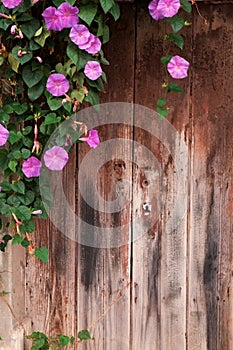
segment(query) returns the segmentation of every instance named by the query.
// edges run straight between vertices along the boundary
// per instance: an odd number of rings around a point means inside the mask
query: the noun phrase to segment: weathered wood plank
[[[61,217],[63,222],[61,229],[63,232],[59,232],[59,228],[55,227],[52,222],[46,221],[37,223],[37,231],[35,236],[35,240],[38,246],[44,245],[49,248],[50,254],[49,262],[47,265],[38,261],[28,257],[26,272],[27,290],[27,295],[26,302],[28,315],[32,315],[33,329],[41,331],[53,336],[61,333],[69,335],[76,335],[76,298],[75,294],[76,286],[76,243],[69,238],[70,234],[65,237],[63,228],[66,227],[68,233],[74,232],[75,222],[75,218],[66,217],[64,209],[66,205],[62,199],[60,189],[55,189],[54,194],[55,213],[54,218],[57,215]],[[70,157],[69,162],[63,173],[63,185],[67,200],[75,213],[75,176],[76,158],[74,152]],[[52,181],[51,189],[54,183]]]
[[[197,14],[194,19],[193,86],[192,99],[193,109],[192,114],[193,122],[192,171],[191,184],[190,235],[189,292],[188,315],[188,348],[193,349],[209,350],[232,349],[232,312],[232,276],[231,272],[232,260],[232,229],[230,221],[230,213],[226,211],[227,206],[225,202],[229,192],[232,175],[232,167],[228,160],[232,158],[232,124],[229,120],[229,116],[232,112],[232,98],[228,90],[232,80],[232,33],[233,29],[232,14],[233,6],[226,5],[206,5],[200,6],[201,13],[208,21],[207,26]]]
[[[79,243],[78,282],[78,298],[79,302],[78,323],[79,330],[89,327],[93,340],[79,345],[80,349],[102,350],[115,349],[129,349],[130,323],[130,245],[125,243],[122,247],[102,248],[101,243],[94,240],[88,247]],[[130,161],[132,154],[131,144],[125,146],[123,142],[115,149],[112,139],[132,139],[132,131],[131,122],[127,125],[122,124],[122,118],[124,112],[131,119],[134,111],[131,106],[122,107],[122,115],[114,107],[108,109],[109,121],[114,120],[121,123],[116,125],[105,120],[104,125],[98,127],[101,141],[101,145],[95,150],[93,163],[102,158],[100,170],[86,168],[84,185],[88,190],[89,200],[95,199],[96,210],[86,204],[79,194],[77,201],[79,207],[77,215],[87,222],[92,228],[93,236],[99,228],[103,230],[107,228],[118,229],[116,236],[124,237],[127,243],[130,238],[130,192],[123,195],[123,211],[107,213],[108,202],[121,198],[121,186],[128,182],[131,183],[132,175],[132,165]],[[134,75],[134,9],[131,5],[121,4],[122,15],[120,20],[111,26],[111,44],[107,47],[106,54],[111,63],[110,69],[107,73],[108,78],[107,93],[102,96],[101,102],[132,102],[133,97]],[[79,159],[78,164],[79,172],[89,149],[82,144],[79,148]],[[90,176],[91,172],[97,174],[97,187]],[[98,194],[105,202],[105,210],[101,209],[100,199],[98,199]],[[78,228],[83,235],[87,234],[83,229],[82,223]],[[108,140],[110,141],[106,149],[100,150]],[[77,183],[77,192],[79,192],[80,183]]]
[[[155,135],[151,124],[151,135],[140,129],[135,129],[135,140],[146,146],[153,154],[152,158],[144,159],[145,168],[152,170],[146,173],[150,184],[148,188],[149,201],[155,202],[155,197],[160,205],[158,214],[152,204],[152,213],[145,220],[145,224],[142,230],[148,225],[147,233],[133,244],[133,281],[135,285],[132,300],[132,319],[133,349],[172,349],[176,348],[185,349],[186,345],[185,334],[186,298],[186,230],[185,209],[183,213],[184,221],[172,223],[175,229],[167,233],[167,223],[175,207],[178,187],[177,183],[176,162],[183,163],[182,188],[182,206],[187,200],[187,153],[182,155],[182,144],[186,136],[185,130],[189,122],[188,95],[183,94],[172,97],[168,100],[170,108],[170,118],[177,129],[172,133],[169,126],[161,121],[161,130],[158,122]],[[149,17],[148,11],[146,7],[139,10],[137,21],[137,71],[135,89],[135,102],[155,110],[157,100],[162,94],[162,85],[164,77],[164,72],[160,60],[161,56],[167,54],[162,37],[168,29],[165,24],[154,21]],[[134,202],[134,213],[142,208],[143,196],[141,194],[141,202]],[[187,36],[187,52],[189,52],[190,32]],[[152,165],[153,157],[158,160],[157,168]],[[157,181],[153,181],[153,175],[159,174]],[[135,192],[141,187],[136,185]],[[141,115],[135,115],[140,121]],[[135,162],[139,155],[135,154]],[[157,223],[155,217],[159,214],[158,219]],[[185,86],[188,88],[188,81]]]

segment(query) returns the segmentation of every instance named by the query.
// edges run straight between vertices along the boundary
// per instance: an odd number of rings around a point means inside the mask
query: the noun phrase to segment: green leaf
[[[15,112],[19,115],[21,115],[27,111],[28,107],[27,103],[25,103],[13,102],[11,105],[14,111]]]
[[[20,159],[21,157],[21,152],[18,150],[16,150],[12,152],[12,155],[14,159]]]
[[[115,3],[114,0],[99,0],[102,8],[105,13],[105,14],[113,7]]]
[[[50,114],[46,115],[45,120],[43,123],[45,125],[49,125],[59,123],[61,119],[61,117],[57,117],[55,113],[48,113]]]
[[[15,160],[10,160],[8,164],[9,169],[13,172],[15,173],[16,172],[16,168],[18,164],[19,163]]]
[[[166,103],[167,102],[165,98],[159,98],[157,101],[157,106],[162,108]]]
[[[8,105],[4,106],[4,112],[9,113],[9,114],[13,112],[13,109],[11,105]]]
[[[166,55],[168,56],[163,56],[161,59],[161,63],[165,65],[167,65],[173,56],[171,55]]]
[[[20,234],[15,234],[13,237],[12,241],[12,245],[14,245],[21,244],[24,238],[19,235]]]
[[[32,40],[30,40],[29,45],[29,49],[32,51],[40,49],[40,45],[35,42]]]
[[[85,98],[84,100],[88,102],[94,106],[95,105],[99,105],[100,101],[99,98],[99,94],[95,91],[92,89],[90,90],[89,90],[88,94]]]
[[[18,181],[12,184],[12,190],[16,192],[21,194],[25,194],[25,185],[21,180],[19,181]]]
[[[22,148],[21,152],[23,159],[25,159],[29,158],[30,154],[31,156],[31,151],[25,148]]]
[[[8,19],[1,19],[0,22],[0,28],[4,30],[5,32],[6,30],[12,23],[12,21]]]
[[[30,39],[31,39],[40,27],[40,23],[39,20],[35,19],[32,19],[32,20],[26,23],[21,25],[20,27],[23,33],[24,34]]]
[[[36,33],[35,33],[34,37],[34,41],[42,47],[44,47],[46,40],[50,35],[51,33],[50,31],[46,29],[46,27],[41,27]],[[42,28],[42,32],[41,29],[41,28]]]
[[[10,206],[18,207],[21,203],[17,195],[13,194],[14,195],[10,195],[7,199],[7,204],[12,205]]]
[[[61,343],[61,346],[64,347],[69,344],[70,340],[69,336],[68,336],[61,334],[62,335],[58,335],[58,337]]]
[[[157,101],[157,110],[156,110],[162,120],[164,118],[168,115],[168,108],[166,107],[165,106],[167,102],[165,98],[159,98]]]
[[[181,49],[183,49],[184,44],[184,40],[182,36],[176,33],[173,33],[169,34],[169,40],[172,42]]]
[[[9,114],[5,113],[4,111],[0,111],[0,120],[1,122],[5,122],[9,121],[10,117]]]
[[[180,0],[181,5],[183,10],[187,12],[187,13],[191,13],[192,9],[191,3],[187,0]]]
[[[33,346],[35,349],[41,349],[43,345],[44,347],[45,343],[45,339],[36,339],[35,341],[34,339]]]
[[[2,171],[3,169],[3,171],[7,168],[8,164],[8,151],[6,149],[2,148],[0,150],[0,167]]]
[[[13,211],[18,218],[22,220],[30,220],[31,216],[31,213],[29,208],[25,206],[21,205],[23,206],[16,207],[18,208],[13,208]]]
[[[66,50],[67,56],[72,60],[75,65],[77,65],[79,58],[79,51],[77,47],[77,46],[72,43],[69,43]]]
[[[83,102],[85,95],[84,89],[82,88],[78,89],[80,90],[73,90],[71,94],[71,98],[74,98],[81,103]]]
[[[21,63],[22,65],[31,60],[33,56],[32,57],[32,53],[27,51],[28,50],[20,47],[21,46],[16,46],[12,49],[12,53],[15,59]],[[23,56],[18,56],[18,52],[20,51],[24,52],[24,51],[28,53],[21,55]]]
[[[96,15],[98,7],[96,3],[91,2],[84,5],[80,4],[79,6],[79,10],[78,17],[82,19],[88,26],[90,26]]]
[[[104,23],[103,30],[103,44],[107,43],[109,40],[109,27],[105,24]]]
[[[32,219],[28,221],[24,221],[22,225],[20,226],[20,230],[22,234],[30,233],[35,231],[35,225],[33,219]]]
[[[14,131],[10,131],[9,135],[8,140],[10,143],[12,145],[22,138],[22,133],[20,132],[15,133]]]
[[[115,21],[117,21],[119,19],[120,15],[120,9],[119,4],[115,3],[114,4],[109,11],[112,16],[113,16]]]
[[[5,215],[5,216],[9,217],[13,214],[11,212],[11,208],[8,204],[4,204],[1,209],[1,214]]]
[[[157,110],[156,110],[160,117],[162,119],[166,117],[167,117],[168,113],[168,109],[167,108],[163,108],[157,107]]]
[[[35,251],[34,255],[42,261],[46,263],[48,263],[48,258],[49,252],[47,248],[43,246],[40,248],[35,250]]]
[[[47,99],[47,102],[49,106],[50,110],[54,111],[58,109],[62,106],[62,99],[60,98],[51,98]]]
[[[176,33],[183,27],[185,22],[184,18],[179,15],[176,15],[176,16],[169,18],[165,19],[168,20],[166,21],[170,23],[172,28],[175,33]]]
[[[18,73],[18,69],[20,64],[18,60],[14,57],[12,53],[9,53],[8,58],[9,63],[11,67],[11,69],[17,73]]]
[[[42,95],[45,89],[45,85],[43,81],[40,81],[39,83],[34,86],[30,88],[28,88],[28,97],[29,97],[31,101],[35,101],[37,99]]]
[[[32,126],[26,126],[26,127],[22,129],[22,134],[25,136],[29,134],[30,134],[30,133],[32,130]]]
[[[184,89],[176,83],[174,82],[170,82],[168,85],[168,92],[184,92]]]
[[[78,332],[78,337],[81,341],[83,340],[87,340],[91,339],[91,338],[90,334],[88,330],[83,330]]]
[[[38,83],[40,82],[43,77],[44,73],[43,66],[41,65],[37,62],[33,62],[32,64],[25,65],[23,68],[22,72],[22,76],[24,81],[29,88],[33,87],[34,86]]]

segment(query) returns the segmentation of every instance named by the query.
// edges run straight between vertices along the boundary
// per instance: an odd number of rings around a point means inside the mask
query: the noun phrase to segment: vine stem
[[[116,303],[123,297],[122,292],[128,288],[130,286],[132,282],[130,280],[122,289],[118,291],[117,295],[113,300],[107,307],[99,317],[91,323],[91,324],[87,329],[87,330],[91,330],[96,324],[98,322],[103,318],[104,318],[107,313],[115,303]]]
[[[22,329],[24,333],[24,335],[28,335],[27,334],[26,330],[22,322],[16,315],[13,309],[8,301],[5,296],[0,294],[0,299],[1,297],[3,301],[7,306],[10,311],[12,316],[18,324]]]
[[[191,0],[192,5],[195,5],[197,11],[199,16],[203,19],[205,24],[207,25],[208,23],[207,19],[202,15],[196,2],[196,0]]]

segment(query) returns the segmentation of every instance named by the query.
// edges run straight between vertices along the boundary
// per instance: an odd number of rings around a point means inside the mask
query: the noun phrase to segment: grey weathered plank
[[[231,297],[232,293],[232,277],[231,273],[232,259],[232,231],[230,215],[227,199],[230,195],[232,168],[228,161],[232,156],[232,124],[228,119],[232,109],[232,98],[229,92],[228,87],[232,80],[232,5],[200,6],[201,12],[208,21],[207,26],[197,14],[194,22],[193,83],[192,102],[193,134],[192,157],[190,238],[189,291],[188,324],[188,348],[195,349],[232,349],[232,321],[233,313]]]
[[[79,207],[78,215],[92,226],[93,235],[97,232],[97,228],[119,228],[115,236],[125,236],[125,243],[122,247],[104,248],[98,248],[98,242],[93,240],[89,247],[79,243],[78,248],[79,252],[78,273],[78,299],[79,303],[78,314],[78,325],[79,329],[88,327],[93,338],[90,342],[80,344],[80,349],[97,349],[101,350],[116,349],[129,349],[130,323],[130,247],[127,243],[131,235],[130,222],[130,192],[122,196],[124,209],[120,212],[108,213],[100,207],[100,203],[97,194],[106,201],[106,209],[109,202],[121,196],[120,186],[131,182],[132,174],[132,165],[130,161],[132,154],[131,145],[120,145],[117,150],[111,142],[112,138],[132,139],[132,114],[133,110],[131,106],[122,109],[122,113],[116,112],[114,107],[109,106],[109,120],[119,121],[125,112],[130,119],[127,124],[110,125],[107,119],[102,126],[98,127],[101,141],[100,147],[104,147],[104,142],[110,140],[109,146],[101,152],[97,148],[93,154],[94,159],[92,163],[102,158],[102,166],[99,171],[87,167],[85,175],[86,182],[82,186],[87,187],[89,199],[95,199],[96,210],[86,204],[79,194],[77,201]],[[111,26],[111,44],[107,47],[106,56],[112,61],[107,73],[108,78],[107,93],[102,95],[101,102],[132,102],[133,97],[134,75],[134,9],[129,5],[122,5],[122,15],[120,20]],[[79,150],[79,171],[89,150],[87,145],[80,145]],[[97,172],[97,188],[90,177],[91,171],[94,175]],[[77,229],[84,235],[88,233],[83,231],[84,225],[80,224]],[[91,244],[97,246],[92,248]]]
[[[186,136],[184,131],[189,122],[188,95],[183,94],[169,99],[170,113],[170,118],[177,129],[172,134],[170,127],[161,121],[161,130],[159,122],[155,130],[150,125],[152,136],[140,129],[135,129],[135,138],[147,147],[153,154],[152,158],[144,159],[145,169],[150,170],[145,172],[150,184],[147,189],[149,200],[153,203],[156,199],[160,205],[156,214],[155,206],[152,205],[152,213],[145,219],[141,229],[149,231],[133,244],[133,278],[134,286],[132,302],[133,348],[149,349],[153,348],[167,350],[176,348],[185,349],[186,345],[185,335],[186,327],[185,321],[186,311],[186,229],[185,207],[183,213],[184,219],[173,223],[174,229],[170,233],[167,224],[174,211],[178,187],[178,171],[176,162],[183,163],[183,173],[180,180],[183,193],[181,207],[187,200],[187,180],[188,176],[187,165],[188,159],[182,151],[182,144]],[[162,95],[161,87],[164,77],[164,72],[160,60],[161,56],[167,53],[163,43],[163,35],[168,30],[163,23],[159,23],[150,19],[147,8],[138,11],[137,26],[137,42],[136,46],[137,58],[135,102],[155,110],[156,106],[156,99]],[[143,195],[140,195],[133,211],[141,211],[142,216]],[[158,161],[157,168],[153,163],[153,157]],[[159,176],[156,182],[153,178],[157,172]],[[141,190],[140,185],[136,185],[135,191]],[[139,120],[143,116],[139,115],[134,116]],[[135,160],[139,160],[136,153]]]
[[[49,215],[56,223],[55,217],[61,217],[61,226],[55,227],[52,222],[47,221],[43,222],[37,222],[37,231],[35,237],[31,236],[38,246],[45,245],[50,251],[49,264],[42,263],[28,256],[26,275],[26,286],[27,294],[26,301],[27,311],[29,315],[33,315],[32,319],[33,323],[33,330],[38,330],[44,332],[49,335],[54,336],[61,333],[69,335],[76,335],[76,298],[75,293],[76,285],[75,281],[76,277],[75,273],[76,269],[76,243],[71,238],[75,225],[75,218],[71,216],[66,216],[66,204],[61,195],[62,188],[55,188],[54,195],[54,213]],[[63,173],[63,185],[65,194],[70,206],[75,214],[75,180],[74,182],[76,161],[75,152],[70,157],[69,162]],[[51,188],[56,185],[56,181],[57,174],[53,174],[54,178],[51,184]],[[63,231],[65,227],[67,231]]]

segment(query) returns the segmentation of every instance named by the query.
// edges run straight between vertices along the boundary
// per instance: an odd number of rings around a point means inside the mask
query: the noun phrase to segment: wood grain
[[[232,140],[231,136],[232,126],[228,116],[232,111],[232,98],[229,94],[228,87],[232,79],[232,5],[204,5],[199,7],[202,14],[209,20],[206,26],[198,15],[194,18],[193,68],[192,114],[193,124],[192,167],[191,192],[190,256],[189,273],[189,291],[188,347],[194,349],[231,349],[232,329],[232,302],[230,298],[232,291],[232,277],[228,268],[232,265],[232,236],[231,217],[226,214],[226,201],[232,176],[232,168],[228,161],[232,156]]]
[[[130,317],[130,245],[126,244],[120,247],[104,248],[98,247],[98,242],[93,242],[93,246],[79,245],[78,284],[78,298],[79,302],[78,323],[78,329],[89,328],[93,339],[89,342],[80,344],[80,349],[97,349],[101,350],[108,349],[129,349]],[[97,211],[87,205],[79,194],[78,197],[79,208],[78,214],[85,221],[92,225],[94,234],[95,227],[106,228],[119,228],[118,235],[125,237],[125,242],[129,242],[131,231],[129,223],[131,214],[130,201],[131,193],[125,194],[126,205],[122,211],[113,213],[101,212],[97,196],[97,192],[106,202],[114,200],[120,195],[120,185],[127,181],[131,182],[132,174],[132,165],[130,161],[132,154],[132,147],[122,144],[120,153],[124,155],[119,157],[111,144],[106,152],[106,159],[103,163],[97,175],[97,188],[90,178],[91,169],[87,169],[85,177],[90,199],[96,197]],[[108,85],[108,93],[102,95],[101,102],[132,102],[133,97],[134,75],[134,8],[129,5],[122,5],[122,18],[116,23],[111,26],[111,44],[106,49],[106,56],[111,59],[111,70],[107,69]],[[98,128],[102,144],[107,140],[117,138],[132,139],[132,133],[131,121],[129,125],[107,123]],[[82,144],[79,149],[79,156],[78,167],[80,167],[89,149]],[[115,109],[109,105],[109,120],[114,118],[117,123],[118,117]],[[132,116],[133,108],[126,106],[126,111],[123,106],[122,112]],[[77,228],[82,232],[82,225]],[[77,183],[77,194],[79,185]]]

